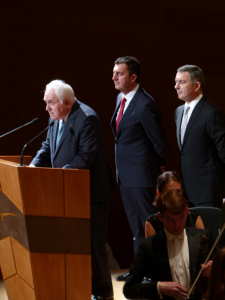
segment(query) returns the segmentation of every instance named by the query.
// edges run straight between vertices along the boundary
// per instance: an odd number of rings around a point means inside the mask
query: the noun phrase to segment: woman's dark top
[[[157,214],[153,214],[149,216],[146,221],[147,221],[151,224],[154,229],[156,233],[160,231],[164,230],[164,227],[162,222],[158,219]],[[189,227],[195,227],[195,224],[197,219],[199,215],[196,211],[192,210],[190,210],[188,216],[187,215],[186,226]]]

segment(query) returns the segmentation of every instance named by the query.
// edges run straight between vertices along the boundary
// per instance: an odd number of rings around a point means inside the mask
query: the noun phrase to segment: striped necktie
[[[188,121],[188,112],[190,108],[188,105],[185,109],[182,121],[181,130],[181,144],[183,144],[184,135],[185,133]]]

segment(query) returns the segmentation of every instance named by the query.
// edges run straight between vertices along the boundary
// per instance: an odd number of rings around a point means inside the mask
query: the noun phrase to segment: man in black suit
[[[225,198],[225,116],[220,109],[210,102],[203,96],[203,92],[205,84],[204,75],[202,71],[199,67],[192,65],[186,65],[178,68],[175,80],[175,89],[177,90],[178,98],[186,102],[185,104],[177,108],[175,114],[175,119],[177,130],[177,138],[180,151],[180,159],[181,169],[186,195],[189,201],[196,205],[207,206],[213,206],[221,208],[223,198]]]
[[[97,115],[94,110],[79,101],[75,98],[73,89],[67,84],[60,80],[54,80],[46,86],[44,100],[46,103],[46,109],[49,113],[50,117],[50,125],[47,136],[46,141],[42,143],[42,148],[38,151],[36,157],[32,160],[31,165],[39,167],[65,168],[74,169],[83,169],[90,170],[91,217],[91,244],[92,266],[92,300],[109,300],[113,299],[113,294],[110,271],[109,270],[107,252],[105,247],[106,243],[108,215],[109,211],[111,190],[112,185],[110,180],[111,172],[107,162],[103,130]]]
[[[170,190],[158,199],[157,203],[158,217],[163,224],[165,230],[159,232],[141,241],[138,251],[131,266],[129,275],[124,288],[124,295],[130,299],[149,299],[153,300],[158,299],[187,299],[187,294],[199,271],[201,266],[208,254],[212,245],[212,239],[208,230],[199,229],[190,227],[185,228],[185,224],[188,213],[187,201],[177,190]],[[211,269],[212,261],[209,261],[204,267],[202,277],[209,277]],[[144,276],[150,277],[151,281],[143,284],[142,281]],[[201,294],[198,290],[194,296],[195,300],[200,299]]]
[[[145,237],[144,231],[146,218],[151,214],[156,212],[152,204],[155,194],[156,179],[165,165],[168,154],[168,144],[166,136],[162,126],[159,107],[151,96],[138,84],[140,71],[140,64],[136,58],[127,56],[116,59],[113,71],[113,79],[116,89],[120,91],[116,103],[116,108],[111,121],[112,130],[115,136],[116,144],[115,148],[116,156],[116,164],[117,180],[119,184],[123,202],[128,219],[134,238],[134,253],[138,248],[141,239]]]

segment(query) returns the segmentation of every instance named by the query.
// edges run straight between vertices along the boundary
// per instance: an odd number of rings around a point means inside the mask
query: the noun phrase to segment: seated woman
[[[172,190],[176,190],[182,194],[182,187],[181,180],[179,176],[176,172],[172,171],[168,171],[161,174],[157,179],[157,192],[156,190],[157,195],[155,199],[155,203],[156,203],[159,196],[165,193],[169,190],[174,189]],[[148,217],[146,221],[145,230],[145,237],[148,237],[164,229],[163,224],[158,218],[157,215],[157,211],[156,209],[156,213]],[[204,225],[202,220],[199,214],[195,211],[191,210],[189,213],[188,218],[187,216],[186,226],[190,227],[194,227],[204,229]]]
[[[205,300],[224,300],[225,298],[225,247],[221,247],[216,253],[213,258],[213,263],[212,265],[210,277],[208,283],[208,289],[206,295],[202,298]]]

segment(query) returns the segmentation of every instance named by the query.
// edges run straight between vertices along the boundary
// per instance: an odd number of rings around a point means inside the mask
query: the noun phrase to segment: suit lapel
[[[59,121],[55,121],[57,122],[54,122],[53,129],[52,142],[51,140],[52,144],[52,149],[53,157],[56,150],[56,140],[58,131]]]
[[[160,232],[159,232],[157,237],[154,241],[153,247],[157,255],[161,265],[160,264],[159,268],[162,268],[162,274],[164,274],[164,276],[165,280],[170,281],[172,281],[172,277],[169,262],[169,260],[167,246],[167,241],[165,232],[164,230]]]
[[[76,101],[72,108],[67,120],[65,124],[65,125],[61,138],[55,151],[54,157],[54,159],[57,154],[63,143],[64,143],[65,139],[69,133],[71,127],[73,126],[74,120],[76,118],[77,114],[77,109],[79,106],[78,102]],[[57,137],[57,134],[56,135]],[[56,141],[56,138],[55,139]]]
[[[201,111],[202,107],[204,103],[204,99],[203,96],[199,102],[198,102],[193,111],[190,118],[188,123],[187,126],[184,136],[182,148],[184,147],[185,143],[190,132],[191,128],[195,122]]]
[[[114,113],[111,120],[111,124],[112,130],[116,139],[117,139],[116,126],[116,117],[118,112],[118,108],[119,109],[122,97],[122,93],[121,92],[118,96],[117,100],[116,109],[114,112]]]
[[[139,97],[142,92],[142,88],[140,86],[137,91],[131,101],[122,117],[118,127],[117,138],[119,137],[121,129],[123,125],[126,121],[127,118],[131,112],[132,112],[136,105],[136,101],[137,102]]]
[[[182,146],[181,145],[181,141],[180,132],[182,119],[184,110],[184,105],[178,108],[178,110],[177,114],[178,114],[176,122],[177,124],[177,139],[179,148],[180,150]]]
[[[186,230],[187,237],[189,250],[190,268],[190,275],[192,283],[195,279],[197,270],[200,266],[199,257],[201,242],[202,237],[202,233],[200,232],[197,233],[192,231],[192,228],[187,227]],[[158,267],[162,267],[162,271],[165,276],[166,280],[171,280],[172,282],[172,277],[170,269],[168,254],[167,247],[167,243],[166,236],[164,231],[162,231],[157,234],[157,238],[154,241],[153,247],[157,255],[161,265]]]
[[[188,242],[189,250],[190,268],[190,275],[192,283],[195,279],[196,275],[196,269],[200,267],[198,265],[199,261],[198,260],[201,242],[202,234],[200,233],[195,233],[191,232],[190,227],[189,229],[187,226],[186,231]]]

